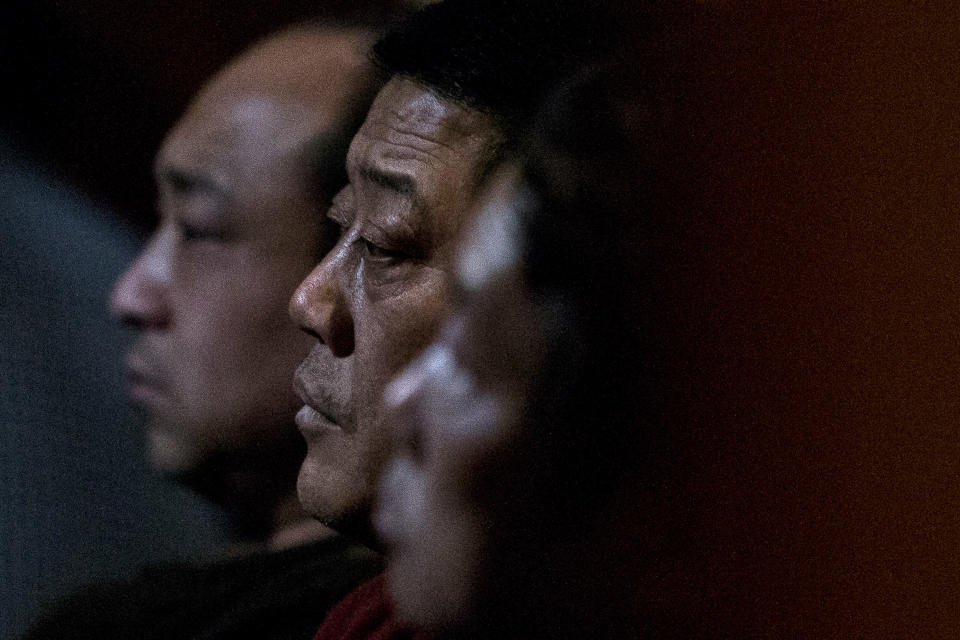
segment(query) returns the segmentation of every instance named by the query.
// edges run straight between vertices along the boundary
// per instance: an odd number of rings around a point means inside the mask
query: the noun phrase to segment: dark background
[[[114,280],[133,257],[155,221],[150,163],[164,135],[208,76],[254,40],[287,23],[316,16],[379,22],[396,10],[390,2],[292,1],[281,3],[147,0],[135,3],[114,0],[14,1],[0,8],[0,221],[0,604],[0,639],[19,635],[44,605],[84,582],[130,575],[146,562],[211,554],[226,538],[218,513],[193,495],[152,475],[145,463],[140,423],[124,404],[121,386],[121,357],[128,336],[107,316],[107,297]]]
[[[241,1],[225,4],[211,0],[122,2],[118,0],[18,0],[4,3],[0,29],[0,56],[5,97],[2,101],[3,126],[16,137],[37,150],[63,175],[79,184],[94,200],[108,204],[124,218],[148,227],[153,216],[150,162],[163,136],[207,77],[255,39],[287,23],[314,17],[381,22],[401,2],[329,0],[290,0],[280,3]]]

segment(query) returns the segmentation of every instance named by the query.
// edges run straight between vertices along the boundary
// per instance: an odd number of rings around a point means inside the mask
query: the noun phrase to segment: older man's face
[[[489,117],[438,97],[411,79],[393,78],[379,94],[349,151],[347,166],[350,182],[335,199],[328,216],[343,229],[337,245],[302,283],[291,301],[291,315],[305,330],[320,339],[296,374],[295,386],[306,404],[296,418],[308,444],[308,455],[299,473],[299,495],[305,507],[324,522],[366,534],[370,504],[379,473],[390,451],[392,425],[382,421],[381,398],[385,383],[431,341],[447,310],[449,274],[454,240],[481,180],[487,155],[499,141],[499,132]],[[336,373],[352,377],[351,392],[344,393],[330,383]]]

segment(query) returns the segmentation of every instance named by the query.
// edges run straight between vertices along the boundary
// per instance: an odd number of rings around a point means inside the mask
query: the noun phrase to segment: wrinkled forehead
[[[456,139],[464,142],[474,137],[477,143],[482,143],[494,123],[492,118],[482,112],[437,94],[427,86],[411,78],[403,76],[393,76],[378,93],[372,105],[364,128],[369,134],[385,132],[390,129],[395,129],[395,135],[390,141],[401,143],[410,141],[401,134],[441,142]]]
[[[409,78],[395,75],[379,92],[361,129],[353,141],[348,158],[348,167],[356,175],[372,168],[403,175],[414,180],[419,190],[427,194],[442,182],[472,190],[480,179],[487,157],[500,141],[501,134],[493,119],[488,115],[437,95],[425,86]]]

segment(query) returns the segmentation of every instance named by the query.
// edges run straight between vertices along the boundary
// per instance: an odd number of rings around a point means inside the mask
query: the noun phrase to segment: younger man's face
[[[339,125],[348,98],[356,88],[356,70],[363,63],[357,37],[296,32],[275,39],[227,69],[205,88],[167,138],[157,156],[155,166],[160,222],[147,247],[117,282],[111,302],[114,313],[140,330],[127,359],[129,394],[147,412],[149,454],[158,469],[176,475],[190,473],[212,457],[254,454],[282,439],[297,439],[291,422],[298,405],[290,384],[290,376],[311,343],[288,319],[285,309],[291,292],[318,259],[330,228],[322,224],[323,203],[309,159],[317,136]],[[325,74],[327,93],[305,98],[285,89],[282,78],[272,85],[263,80],[271,74]],[[329,63],[314,59],[310,71],[296,67],[305,47]],[[337,47],[345,49],[338,60]]]

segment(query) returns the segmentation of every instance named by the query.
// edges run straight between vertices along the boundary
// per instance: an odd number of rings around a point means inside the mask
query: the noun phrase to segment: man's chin
[[[317,520],[340,533],[369,544],[373,538],[369,522],[370,502],[365,496],[359,482],[344,482],[344,478],[335,469],[311,459],[309,454],[301,465],[297,481],[297,492],[299,501],[304,510]]]
[[[150,428],[147,435],[147,453],[151,466],[159,473],[166,477],[173,479],[178,479],[191,476],[202,463],[202,455],[198,447],[182,438],[163,430]]]
[[[313,460],[308,453],[299,470],[297,481],[297,494],[301,507],[314,518],[329,526],[331,520],[336,514],[327,494],[330,488],[329,477],[322,465]]]

